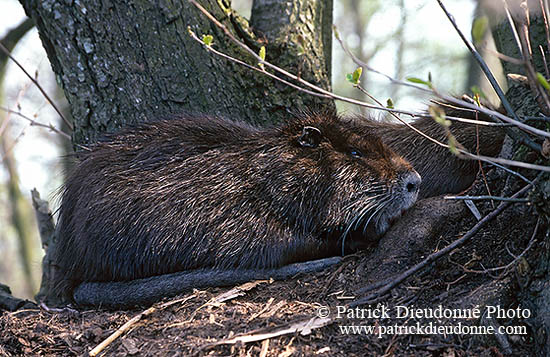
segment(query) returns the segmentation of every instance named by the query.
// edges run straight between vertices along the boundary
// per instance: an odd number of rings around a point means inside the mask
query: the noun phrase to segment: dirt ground
[[[187,356],[191,355],[282,356],[501,356],[511,352],[514,356],[534,356],[529,318],[459,319],[452,320],[422,317],[397,319],[395,305],[425,309],[445,308],[471,311],[480,302],[499,305],[504,309],[516,309],[522,289],[522,275],[529,263],[542,251],[544,227],[540,227],[530,249],[520,258],[515,259],[528,247],[537,219],[530,206],[517,203],[479,232],[468,244],[416,274],[371,306],[371,310],[387,308],[389,317],[336,316],[339,308],[366,294],[359,291],[367,285],[369,251],[345,258],[341,264],[316,274],[296,277],[288,281],[262,282],[241,295],[222,302],[210,302],[232,288],[215,288],[189,293],[178,297],[178,302],[169,306],[155,305],[157,309],[133,324],[128,330],[105,347],[99,355],[118,356]],[[43,310],[22,310],[14,312],[0,312],[0,356],[78,356],[85,355],[127,322],[148,308],[127,311],[78,311],[50,312]],[[430,325],[488,327],[508,326],[521,333],[495,338],[494,334],[457,334],[403,333],[387,330],[387,326],[426,326]],[[457,222],[449,223],[439,235],[433,251],[440,249],[459,237],[477,222],[471,214]],[[330,308],[332,320],[326,326],[299,333],[288,327],[293,323],[313,320],[323,307]],[[241,334],[255,335],[259,333],[274,333],[260,337],[259,341],[218,344]],[[344,333],[341,329],[351,325],[375,326],[374,333]],[[478,205],[483,215],[492,210],[491,203],[482,203]],[[515,263],[505,269],[489,269],[505,266],[516,259]],[[287,333],[280,336],[275,335],[285,329]],[[378,336],[384,327],[387,333]]]

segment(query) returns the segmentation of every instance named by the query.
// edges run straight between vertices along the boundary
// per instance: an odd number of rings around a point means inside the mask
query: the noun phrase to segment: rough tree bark
[[[550,232],[547,225],[545,239],[542,245],[543,249],[539,253],[538,257],[533,266],[524,271],[516,274],[518,278],[516,282],[519,286],[518,299],[520,305],[531,310],[533,316],[529,323],[533,329],[538,355],[543,356],[550,355],[550,286]],[[538,3],[530,2],[531,19],[529,27],[529,35],[531,44],[533,63],[536,71],[548,77],[547,69],[541,49],[544,51],[547,61],[549,57],[550,45],[547,41],[544,21],[540,15]],[[508,77],[509,89],[507,93],[507,97],[518,115],[525,116],[537,116],[546,110],[537,100],[531,88],[524,82],[519,82]],[[498,51],[513,58],[522,58],[518,45],[507,19],[492,19],[494,24],[492,31]],[[542,180],[540,196],[539,200],[546,208],[546,212],[539,211],[541,219],[548,221],[549,217],[548,204],[550,197],[550,181],[547,174]],[[505,75],[512,74],[526,75],[524,67],[507,61],[502,61]],[[515,156],[525,154],[516,149]],[[516,30],[521,31],[521,27]]]
[[[210,55],[188,35],[188,25],[197,35],[212,34],[215,48],[238,58],[251,59],[244,51],[233,45],[221,31],[217,28],[188,1],[129,1],[87,0],[75,2],[20,0],[28,15],[34,19],[54,70],[70,104],[75,123],[74,144],[91,143],[103,132],[127,125],[184,111],[215,113],[256,123],[264,123],[280,119],[286,114],[287,108],[331,105],[330,102],[296,92],[290,88],[240,66]],[[267,42],[267,59],[329,89],[332,10],[332,1],[304,0],[285,2],[266,11],[265,6],[269,1],[255,0],[252,17],[259,30],[259,36],[252,32],[246,21],[231,10],[229,1],[200,1],[200,3],[235,34],[256,50]],[[305,44],[305,54],[300,53],[299,41]]]

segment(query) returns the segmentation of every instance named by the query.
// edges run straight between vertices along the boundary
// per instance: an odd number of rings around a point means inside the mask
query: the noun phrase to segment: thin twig
[[[508,56],[504,54],[494,50],[486,46],[482,46],[481,49],[486,52],[495,56],[501,60],[518,65],[524,65],[524,61],[523,60]]]
[[[543,19],[544,21],[547,44],[547,49],[550,54],[550,34],[548,18],[548,5],[547,1],[540,0],[540,4],[543,15]],[[546,61],[544,61],[545,65],[546,67]],[[550,77],[550,74],[546,76]]]
[[[530,202],[529,199],[523,198],[515,198],[503,197],[487,195],[482,195],[480,196],[444,196],[444,199],[449,200],[473,200],[471,201],[480,200],[487,200],[502,201],[518,203],[526,203]]]
[[[38,122],[27,116],[21,113],[2,106],[0,106],[0,110],[7,112],[7,113],[14,114],[30,122],[30,126],[34,126],[46,128],[60,135],[69,140],[71,140],[71,136],[55,128],[51,123],[49,124],[45,124]]]
[[[21,132],[17,135],[13,141],[10,146],[6,147],[3,153],[0,157],[0,162],[3,162],[6,158],[13,150],[18,143],[21,138],[25,135],[26,129],[29,127],[24,127]]]
[[[153,306],[144,311],[143,311],[128,321],[88,353],[90,357],[94,357],[100,353],[108,346],[119,337],[129,330],[132,326],[144,317],[150,315],[156,311],[161,310],[172,305],[179,303],[183,303],[190,299],[195,297],[195,294],[182,298],[166,302],[157,307]]]
[[[523,123],[523,122],[513,119],[502,114],[496,111],[493,111],[486,108],[480,107],[457,98],[434,91],[441,98],[452,103],[457,104],[464,107],[477,110],[490,116],[494,116],[503,121],[514,124],[521,129],[532,134],[536,135],[550,138],[550,133],[533,127]],[[540,145],[533,142],[528,137],[527,140],[532,143],[527,145],[527,142],[521,142],[536,151],[540,153]],[[517,133],[513,132],[516,136],[517,136]]]
[[[4,131],[8,128],[11,117],[12,112],[10,110],[6,110],[0,106],[0,110],[2,110],[6,111],[7,115],[6,115],[4,120],[0,126],[0,137],[3,135]],[[25,94],[29,87],[30,87],[31,83],[26,83],[19,91],[16,98],[16,107],[20,108],[20,103],[21,97]]]
[[[479,159],[478,161],[478,166],[488,195],[492,195],[482,163]],[[479,126],[476,126],[476,154],[480,156],[480,143],[479,130]],[[479,212],[475,206],[471,201],[464,202],[467,206],[478,219],[482,216],[477,217],[476,214],[477,212],[479,215]],[[491,206],[494,210],[495,206],[494,201],[491,201]],[[478,112],[476,112],[476,119],[478,119]]]
[[[21,137],[25,134],[27,127],[25,127],[13,141],[9,147],[4,148],[2,156],[0,157],[0,161],[4,161],[6,158],[13,150],[19,141]],[[16,106],[19,107],[21,98],[22,98],[28,89],[31,83],[26,83],[20,90],[17,95],[16,100]],[[6,116],[5,121],[0,128],[0,137],[4,131],[9,127],[9,123],[11,119],[11,113],[8,112]]]
[[[506,14],[507,18],[509,24],[515,40],[519,53],[523,53],[522,46],[521,42],[520,41],[518,33],[514,25],[510,11],[506,0],[502,0]]]
[[[356,57],[348,48],[340,37],[336,26],[333,26],[333,30],[335,35],[335,37],[340,44],[341,47],[344,51],[352,60],[355,63],[359,66],[363,67],[369,71],[380,75],[384,77],[394,84],[397,84],[413,88],[420,91],[428,93],[432,93],[432,91],[423,87],[407,82],[394,78],[388,75],[373,68],[365,62]]]
[[[426,134],[420,130],[416,128],[396,115],[394,113],[390,112],[391,115],[403,124],[423,137],[432,142],[443,147],[450,149],[450,146],[439,141]],[[377,103],[380,108],[384,107],[381,102],[380,102],[372,96],[364,89],[359,85],[357,85],[357,88],[361,90],[362,92],[366,94]]]
[[[550,172],[550,166],[545,166],[533,164],[512,160],[505,159],[501,158],[489,157],[481,155],[475,155],[465,152],[460,152],[465,156],[470,159],[476,160],[480,160],[486,162],[490,164],[499,164],[506,165],[534,170],[548,172]]]
[[[508,123],[504,123],[488,122],[479,120],[460,118],[459,117],[445,116],[445,119],[452,121],[458,122],[475,125],[490,127],[506,127],[515,126],[514,124]]]
[[[521,259],[532,247],[535,241],[536,235],[537,234],[540,222],[540,218],[538,218],[533,233],[527,246],[519,255],[514,257],[513,261],[512,261],[504,266],[497,267],[491,268],[484,268],[484,270],[475,270],[464,268],[464,271],[470,273],[484,273],[482,274],[508,269]]]
[[[204,44],[202,40],[198,38],[194,32],[189,29],[188,31],[192,38],[196,41],[202,44],[205,49],[219,56],[241,65],[249,69],[262,73],[287,85],[298,90],[314,96],[325,98],[331,98],[331,96],[311,91],[296,85],[287,81],[268,72],[263,69],[250,65],[241,60],[238,59],[216,50],[211,46]]]
[[[545,53],[543,48],[542,45],[538,45],[540,46],[538,47],[542,57],[545,71],[546,77],[546,78],[550,78],[550,72],[548,67]]]
[[[70,130],[74,129],[72,125],[65,117],[60,110],[55,104],[54,102],[48,95],[43,88],[37,81],[37,80],[30,75],[26,70],[11,54],[5,47],[5,46],[0,43],[0,50],[12,60],[24,73],[37,87],[44,96],[49,102]]]

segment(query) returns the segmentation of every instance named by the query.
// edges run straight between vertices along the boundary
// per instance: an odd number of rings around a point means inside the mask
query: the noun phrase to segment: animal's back
[[[253,138],[258,131],[244,124],[231,122],[217,118],[198,116],[148,123],[107,137],[89,151],[81,153],[79,166],[66,182],[60,212],[59,237],[56,260],[62,267],[65,277],[76,277],[80,280],[126,280],[214,264],[205,260],[197,261],[196,256],[204,257],[204,250],[209,248],[206,242],[184,240],[191,234],[196,235],[206,228],[192,222],[197,213],[189,203],[189,196],[196,196],[200,187],[222,185],[221,176],[229,173],[220,171],[212,173],[213,161],[223,160],[223,156],[239,150],[242,142]],[[206,194],[197,198],[196,206],[207,200],[214,206],[223,207],[219,191],[215,196]],[[185,252],[186,256],[174,257],[173,250]],[[223,148],[223,155],[215,148]]]

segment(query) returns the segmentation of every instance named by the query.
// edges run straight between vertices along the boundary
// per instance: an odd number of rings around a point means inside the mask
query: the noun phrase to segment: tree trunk
[[[212,56],[188,35],[188,27],[199,36],[209,34],[213,36],[213,46],[224,53],[256,65],[256,60],[236,46],[189,1],[160,1],[160,6],[155,2],[130,1],[120,2],[85,0],[74,3],[21,0],[27,14],[36,21],[40,36],[53,68],[70,104],[75,126],[73,141],[77,145],[95,141],[101,133],[135,123],[176,114],[184,111],[217,114],[254,123],[265,123],[280,120],[287,115],[287,108],[299,108],[332,105],[328,101],[300,93],[267,77],[221,58]],[[265,11],[266,1],[255,1],[252,13],[253,19],[265,38],[259,38],[250,30],[246,21],[230,10],[228,1],[205,0],[200,3],[235,35],[257,51],[267,41],[267,60],[286,68],[328,89],[330,74],[332,1],[302,0],[280,3],[273,11]],[[300,47],[305,47],[305,54],[300,54]]]
[[[517,275],[520,288],[518,299],[521,306],[530,310],[532,314],[532,318],[529,322],[533,329],[533,335],[536,343],[539,356],[550,356],[550,350],[550,284],[550,247],[548,226],[546,225],[546,234],[541,234],[544,240],[539,246],[542,248],[538,254],[537,261],[529,262],[530,268],[528,272],[518,270]],[[525,83],[509,80],[507,96],[517,114],[523,116],[538,116],[544,109],[537,101],[531,89]],[[547,58],[549,49],[547,45],[544,22],[541,17],[531,17],[531,22],[529,28],[534,67],[537,72],[544,74],[546,70],[539,46],[543,49]],[[508,21],[505,19],[493,26],[493,34],[498,51],[508,56],[518,58],[522,57]],[[524,68],[520,65],[509,62],[503,61],[504,74],[515,74],[526,75]],[[546,206],[550,197],[550,183],[547,174],[540,185],[542,189],[539,194],[544,196],[542,199]],[[541,219],[548,221],[548,212],[539,212]],[[530,9],[532,15],[537,6],[533,5]],[[515,155],[521,155],[520,151],[516,150]]]
[[[250,23],[258,38],[267,40],[267,53],[271,55],[271,59],[276,59],[279,66],[300,74],[303,78],[319,85],[324,88],[330,88],[332,48],[332,0],[321,1],[307,0],[280,1],[276,0],[255,0],[253,4]]]

